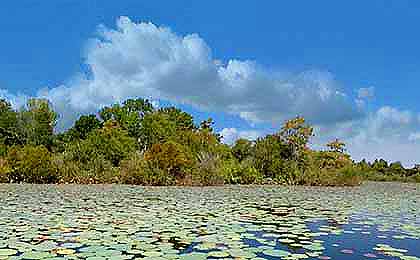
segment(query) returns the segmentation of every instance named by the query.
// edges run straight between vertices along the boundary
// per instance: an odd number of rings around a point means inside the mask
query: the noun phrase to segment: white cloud
[[[369,160],[373,160],[377,158],[383,158],[390,161],[401,161],[406,166],[412,166],[420,161],[420,144],[413,141],[418,137],[416,133],[420,130],[420,123],[416,118],[418,115],[410,111],[397,109],[389,106],[380,107],[376,112],[371,113],[364,118],[343,123],[338,123],[333,126],[318,126],[318,136],[315,140],[317,147],[337,137],[345,141],[348,145],[348,150],[355,160],[359,160],[365,158]]]
[[[227,144],[232,144],[238,139],[242,138],[250,140],[255,140],[263,134],[259,131],[253,130],[239,130],[235,128],[225,128],[220,131],[220,134],[223,136],[222,141]]]
[[[222,111],[237,115],[251,122],[269,121],[278,123],[287,118],[302,115],[313,123],[329,123],[354,119],[362,115],[353,102],[348,99],[331,73],[312,70],[299,73],[282,73],[268,70],[251,61],[230,60],[225,64],[221,61],[212,57],[211,51],[203,39],[195,34],[184,36],[177,35],[168,28],[156,26],[150,23],[135,23],[125,16],[117,20],[116,30],[101,26],[97,38],[90,41],[86,49],[86,62],[90,72],[86,75],[78,75],[67,84],[51,89],[42,96],[48,97],[64,118],[74,119],[76,114],[95,111],[101,106],[138,96],[155,99],[167,100],[172,102],[188,104],[200,109],[215,110]],[[71,122],[62,122],[63,127]]]

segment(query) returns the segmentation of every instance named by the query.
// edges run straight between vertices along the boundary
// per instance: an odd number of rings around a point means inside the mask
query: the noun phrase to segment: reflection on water
[[[420,259],[420,186],[412,184],[384,183],[368,183],[360,187],[352,188],[326,188],[269,186],[259,187],[235,186],[200,188],[178,187],[145,187],[110,185],[87,186],[69,185],[0,185],[0,259],[44,259],[48,258],[87,259],[298,259]]]

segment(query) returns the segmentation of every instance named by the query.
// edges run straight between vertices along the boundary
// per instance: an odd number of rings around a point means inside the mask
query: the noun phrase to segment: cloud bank
[[[389,161],[400,161],[406,166],[412,166],[417,163],[420,163],[420,113],[416,113],[408,110],[401,110],[388,106],[383,106],[376,111],[368,114],[362,119],[336,124],[332,127],[324,126],[318,126],[317,132],[321,134],[315,141],[317,144],[324,143],[337,137],[347,142],[349,151],[356,160],[360,160],[365,158],[371,161],[377,158],[383,158]]]
[[[68,83],[48,89],[41,90],[37,96],[48,98],[60,115],[58,128],[65,129],[81,114],[97,111],[101,107],[133,97],[141,97],[191,105],[199,110],[219,111],[239,116],[254,125],[263,122],[278,125],[284,120],[299,115],[303,116],[311,123],[316,125],[320,136],[316,141],[320,143],[335,135],[349,142],[351,150],[356,157],[367,155],[398,158],[398,154],[405,154],[419,151],[418,138],[420,117],[409,111],[401,111],[391,107],[384,107],[373,113],[366,113],[365,108],[366,102],[374,97],[374,87],[362,88],[358,91],[355,101],[346,95],[332,74],[324,71],[312,70],[295,73],[274,71],[260,65],[253,61],[232,59],[224,61],[215,58],[206,42],[196,34],[182,36],[172,32],[169,28],[157,26],[151,23],[136,23],[124,16],[117,20],[116,29],[100,26],[96,38],[90,40],[86,48],[85,60],[88,72],[74,75]],[[222,133],[228,143],[240,137],[254,138],[261,134],[261,130],[251,129],[246,131],[233,128],[224,128]],[[26,96],[12,94],[5,90],[0,90],[0,96],[12,100],[15,106],[23,104]],[[392,152],[399,147],[405,152]],[[405,161],[412,162],[415,158]]]
[[[270,71],[252,61],[230,60],[225,63],[212,57],[211,48],[196,34],[181,36],[174,33],[168,28],[156,26],[150,23],[135,23],[125,16],[117,20],[116,30],[101,26],[97,37],[89,42],[86,53],[86,64],[90,71],[87,75],[80,75],[68,84],[51,89],[43,93],[62,112],[94,111],[99,107],[134,96],[148,97],[191,105],[199,109],[222,111],[233,114],[252,122],[278,122],[301,114],[314,123],[324,123],[350,120],[360,116],[360,112],[348,98],[330,73],[317,71],[306,71],[299,73],[281,73]]]

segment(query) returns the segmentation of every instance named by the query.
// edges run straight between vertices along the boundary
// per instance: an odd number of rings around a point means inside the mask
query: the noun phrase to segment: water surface
[[[0,185],[0,259],[134,259],[353,259],[420,259],[420,186],[413,184],[385,183],[367,183],[358,188],[330,188],[263,186],[254,187],[244,186],[232,186],[199,188],[185,187],[147,187],[112,185],[81,186],[77,185]]]

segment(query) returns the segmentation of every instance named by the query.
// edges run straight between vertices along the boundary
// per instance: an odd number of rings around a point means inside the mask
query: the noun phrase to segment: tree
[[[292,156],[294,160],[298,160],[302,156],[304,151],[307,147],[309,140],[313,135],[313,128],[305,123],[305,119],[302,117],[297,117],[294,119],[286,121],[281,130],[279,134],[282,139],[291,148]]]
[[[177,108],[173,107],[164,107],[166,108],[162,108],[157,112],[162,113],[168,115],[169,120],[176,122],[177,128],[178,129],[183,131],[186,130],[192,130],[196,129],[192,115],[189,114]]]
[[[329,149],[331,152],[344,153],[346,150],[345,146],[347,145],[343,142],[339,141],[339,139],[334,139],[336,140],[332,141],[326,145]]]
[[[391,174],[400,176],[404,176],[406,175],[406,171],[401,162],[394,162],[389,165],[388,173],[389,172]]]
[[[154,144],[146,151],[144,156],[145,160],[149,162],[152,166],[165,171],[170,177],[175,179],[182,180],[185,176],[187,172],[191,171],[193,164],[192,158],[190,158],[184,147],[182,145],[172,141],[170,141],[160,144],[161,143]]]
[[[372,169],[377,172],[384,173],[386,173],[388,166],[388,162],[382,159],[375,159],[375,160],[372,165]]]
[[[370,164],[365,160],[367,159],[365,159],[361,160],[358,164],[357,162],[357,165],[361,171],[366,172],[368,172],[371,168]]]
[[[97,129],[90,133],[86,139],[76,142],[68,147],[65,152],[66,158],[69,160],[75,161],[82,164],[86,164],[98,157],[102,157],[112,163],[113,166],[118,166],[121,160],[126,158],[136,150],[136,140],[129,136],[128,132],[120,127],[116,122],[108,121],[102,129]]]
[[[235,144],[232,147],[232,152],[235,158],[240,162],[241,162],[247,158],[252,156],[253,152],[253,142],[246,139],[241,138],[237,140],[236,140]]]
[[[280,136],[275,134],[276,135],[268,135],[262,138],[258,138],[255,144],[254,153],[254,162],[256,167],[265,177],[274,178],[281,174],[281,168],[285,161],[291,158],[291,151],[288,145],[284,142]]]
[[[92,115],[82,115],[75,123],[73,127],[69,130],[69,134],[71,135],[71,140],[80,139],[86,139],[91,132],[102,127],[102,123],[96,116],[91,114]]]
[[[4,99],[0,99],[0,142],[7,146],[19,144],[23,144],[22,136],[18,129],[18,116],[16,111],[12,109],[11,103]]]
[[[19,120],[18,125],[19,131],[23,133],[26,143],[34,145],[43,145],[47,147],[47,148],[51,148],[52,142],[53,142],[54,128],[56,124],[57,115],[52,109],[47,99],[34,99],[36,98],[28,100],[26,107],[19,114]]]
[[[115,104],[110,107],[104,107],[99,113],[101,119],[105,122],[111,120],[116,121],[123,129],[127,130],[130,136],[137,138],[140,136],[140,132],[141,122],[144,116],[154,111],[152,104],[146,99],[140,99],[129,99],[125,101],[122,105],[118,104]]]
[[[167,141],[172,139],[176,139],[178,135],[181,135],[186,132],[195,130],[192,116],[187,113],[175,108],[164,108],[148,114],[144,116],[139,130],[140,136],[139,140],[143,147],[144,148],[148,148],[152,145],[158,143],[163,143]]]
[[[204,131],[206,131],[213,134],[220,142],[222,140],[222,136],[218,133],[215,133],[214,130],[213,125],[215,124],[212,118],[208,118],[207,120],[203,120],[200,124],[200,129]]]

